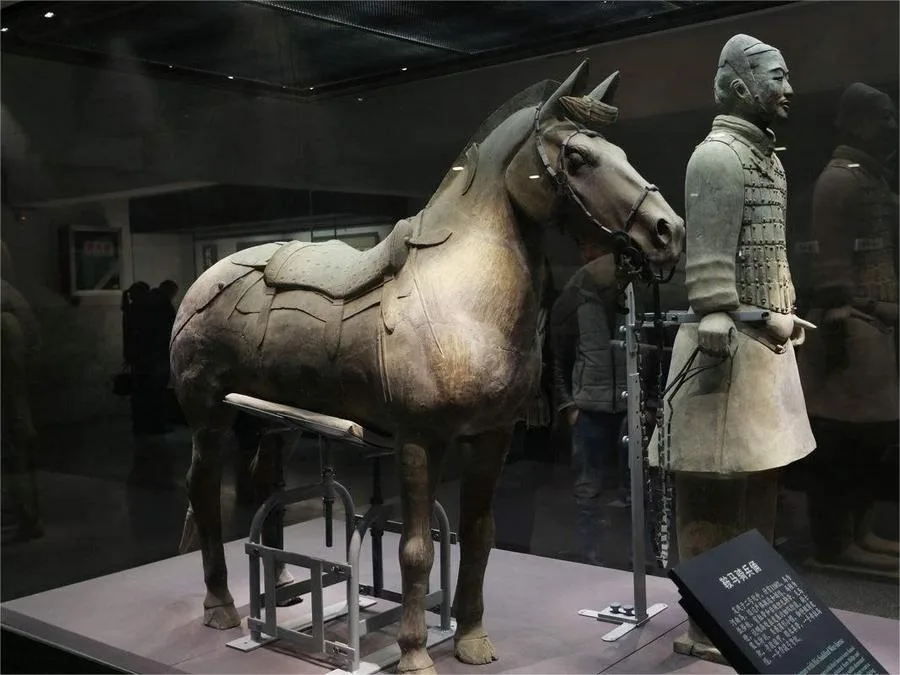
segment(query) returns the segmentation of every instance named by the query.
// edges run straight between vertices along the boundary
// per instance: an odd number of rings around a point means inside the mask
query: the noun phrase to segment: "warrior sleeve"
[[[697,314],[737,310],[739,303],[735,274],[735,262],[744,206],[744,179],[742,166],[736,153],[725,142],[709,141],[698,146],[688,163],[685,182],[686,240],[686,282],[689,304]]]
[[[852,217],[858,204],[858,182],[849,170],[839,168],[830,168],[821,175],[815,186],[812,211],[812,238],[819,243],[813,277],[814,291],[820,307],[827,308],[850,304],[853,292],[853,251],[855,234]]]

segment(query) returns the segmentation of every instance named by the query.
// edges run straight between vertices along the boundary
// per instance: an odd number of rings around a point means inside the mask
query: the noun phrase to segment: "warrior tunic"
[[[755,308],[792,316],[796,298],[786,255],[785,230],[786,182],[782,164],[774,152],[774,135],[736,116],[718,115],[707,138],[696,148],[688,164],[686,180],[686,280],[690,305],[698,315]],[[698,324],[682,325],[676,338],[667,384],[664,447],[670,470],[729,476],[781,467],[809,454],[815,447],[807,416],[793,345],[769,333],[763,325],[736,322],[735,351],[732,357],[710,356],[698,351]],[[650,463],[658,464],[658,431],[650,442]]]

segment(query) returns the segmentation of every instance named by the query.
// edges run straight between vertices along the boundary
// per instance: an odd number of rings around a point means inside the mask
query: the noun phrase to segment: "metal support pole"
[[[323,484],[325,488],[323,499],[324,510],[326,547],[331,548],[333,544],[333,533],[334,471],[331,463],[330,442],[320,434],[319,438],[320,456],[320,460]]]
[[[602,637],[603,641],[613,641],[649,620],[653,616],[666,609],[667,605],[659,603],[647,608],[645,554],[644,471],[643,460],[641,406],[641,387],[639,363],[640,331],[644,323],[637,318],[633,285],[629,285],[626,290],[626,306],[629,314],[624,327],[627,386],[626,390],[628,435],[621,441],[628,442],[631,491],[633,597],[633,604],[624,606],[620,603],[612,603],[602,610],[583,609],[577,613],[582,616],[620,624],[617,628]]]
[[[643,467],[642,424],[640,407],[641,397],[641,388],[638,347],[640,326],[637,320],[633,285],[629,285],[626,292],[628,315],[626,324],[627,414],[629,459],[631,490],[632,544],[632,558],[635,619],[640,622],[647,619],[645,552],[644,475]]]
[[[373,523],[371,529],[373,577],[373,594],[376,598],[381,596],[384,589],[383,566],[383,530],[381,526],[381,519],[376,519]],[[377,508],[383,504],[383,499],[381,481],[381,457],[377,455],[373,458],[372,473],[373,484],[372,489],[372,497],[370,501],[372,507]]]

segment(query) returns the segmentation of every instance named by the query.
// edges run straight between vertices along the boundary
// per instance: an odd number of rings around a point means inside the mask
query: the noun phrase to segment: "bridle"
[[[650,193],[659,191],[656,185],[648,184],[643,187],[621,229],[615,231],[599,221],[590,211],[576,192],[568,178],[566,154],[567,146],[575,136],[584,135],[593,138],[603,138],[602,134],[591,129],[579,127],[566,136],[560,147],[556,169],[551,163],[543,143],[543,137],[540,127],[540,114],[543,106],[539,106],[535,115],[534,128],[537,150],[545,171],[555,185],[557,192],[582,212],[589,223],[596,227],[608,240],[609,246],[616,257],[616,265],[621,275],[629,281],[638,278],[657,283],[667,283],[674,273],[674,266],[665,280],[661,274],[654,272],[646,255],[634,238],[629,233],[634,224],[639,210]]]

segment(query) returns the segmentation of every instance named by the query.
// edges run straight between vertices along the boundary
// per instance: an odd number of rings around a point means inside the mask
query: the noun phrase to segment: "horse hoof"
[[[397,668],[397,673],[407,674],[412,673],[416,675],[436,675],[436,671],[432,660],[425,649],[408,652],[402,655]]]
[[[475,665],[482,665],[490,663],[497,659],[495,648],[490,639],[485,635],[484,636],[462,638],[455,641],[455,655],[458,660],[464,663]]]
[[[206,608],[204,612],[204,625],[219,630],[224,630],[240,626],[241,619],[233,603]]]

